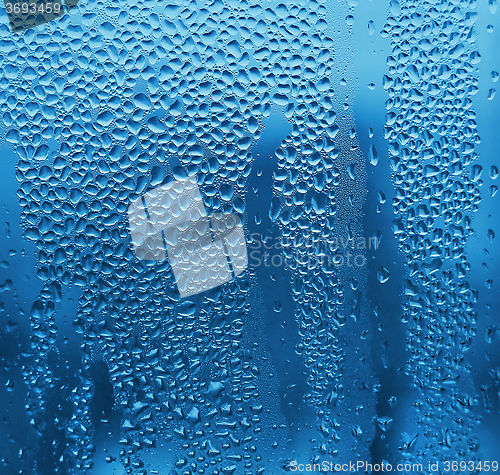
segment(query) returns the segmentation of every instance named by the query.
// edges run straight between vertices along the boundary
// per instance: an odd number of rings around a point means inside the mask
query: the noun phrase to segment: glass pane
[[[0,300],[1,474],[262,474],[332,472],[471,473],[498,471],[500,351],[498,341],[498,172],[497,133],[500,111],[495,93],[500,67],[497,1],[276,1],[232,0],[103,2],[4,0],[0,25],[0,129],[2,205],[0,209]]]

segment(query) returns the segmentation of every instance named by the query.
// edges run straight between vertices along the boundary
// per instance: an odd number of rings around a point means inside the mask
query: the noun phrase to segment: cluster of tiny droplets
[[[384,86],[388,93],[385,134],[389,144],[389,155],[395,189],[393,204],[395,214],[394,231],[406,259],[408,278],[404,285],[403,321],[407,328],[407,347],[409,351],[407,370],[423,398],[414,402],[418,425],[422,427],[417,438],[411,436],[401,442],[401,449],[409,461],[436,460],[444,446],[452,450],[456,459],[473,459],[478,448],[477,439],[473,436],[476,420],[469,412],[475,399],[465,357],[475,332],[474,292],[468,284],[468,265],[465,252],[466,239],[472,233],[470,213],[478,208],[480,197],[478,186],[481,166],[472,164],[477,157],[474,147],[480,142],[471,98],[478,90],[477,62],[481,59],[474,42],[475,35],[476,1],[451,1],[442,2],[392,1],[383,36],[391,38],[392,54],[388,57]]]
[[[289,236],[308,228],[314,239],[330,239],[334,232],[335,187],[352,188],[356,182],[355,166],[340,167],[334,140],[339,130],[332,102],[332,40],[326,34],[325,7],[312,0],[265,8],[257,1],[214,0],[201,7],[192,1],[177,5],[146,0],[141,2],[95,2],[77,5],[67,16],[13,38],[6,24],[0,27],[0,46],[3,75],[0,85],[5,138],[21,157],[17,165],[18,193],[26,239],[35,242],[38,254],[37,276],[45,283],[31,311],[31,345],[36,364],[25,364],[25,380],[29,387],[28,413],[42,439],[45,431],[40,425],[46,399],[71,397],[74,407],[70,420],[57,419],[54,426],[65,434],[65,446],[53,446],[60,455],[54,472],[85,471],[93,467],[92,426],[89,409],[94,387],[89,371],[95,360],[107,363],[116,403],[123,415],[121,461],[128,472],[147,473],[140,451],[156,447],[160,436],[176,447],[174,462],[176,473],[263,473],[262,450],[269,440],[260,438],[262,405],[256,364],[242,345],[242,315],[249,311],[249,276],[221,288],[221,296],[179,301],[169,264],[140,262],[131,249],[126,220],[127,204],[171,175],[178,179],[195,171],[210,211],[245,214],[244,189],[252,166],[251,148],[262,132],[262,120],[277,105],[294,127],[278,152],[279,166],[291,178],[275,180],[275,197],[269,213]],[[330,387],[339,359],[334,335],[326,342],[319,327],[320,316],[337,329],[342,291],[333,276],[320,267],[312,273],[297,266],[294,290],[311,389],[308,401],[320,410],[337,395]],[[47,357],[56,347],[55,308],[69,284],[82,288],[75,325],[82,336],[83,365],[77,385],[57,396],[58,383]],[[339,221],[350,234],[357,225],[343,218]],[[314,194],[305,208],[301,197],[309,188]],[[314,298],[300,300],[300,293],[314,294]],[[322,450],[335,439],[333,430]],[[326,435],[327,411],[321,429]],[[324,368],[314,366],[321,358]]]

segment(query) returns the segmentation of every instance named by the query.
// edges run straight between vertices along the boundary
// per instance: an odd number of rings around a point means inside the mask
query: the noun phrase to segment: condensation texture
[[[383,78],[386,151],[371,145],[362,156],[353,104],[358,88],[352,30],[359,2],[267,2],[215,0],[211,2],[80,2],[67,16],[17,36],[0,24],[0,91],[6,195],[2,218],[6,222],[0,258],[2,377],[6,387],[2,464],[5,473],[274,474],[289,470],[291,461],[348,463],[353,461],[422,462],[441,460],[479,460],[485,456],[476,433],[482,420],[476,408],[479,396],[466,355],[476,334],[476,293],[470,283],[466,244],[481,197],[477,126],[472,97],[478,89],[474,2],[378,2],[388,15],[381,33],[390,49]],[[195,174],[208,213],[234,213],[242,217],[249,254],[249,270],[233,281],[199,295],[180,299],[170,263],[138,260],[131,244],[127,218],[128,205],[156,187]],[[406,399],[392,435],[393,418],[376,410],[391,383],[373,368],[374,345],[369,292],[380,292],[387,301],[402,300],[397,330],[406,336],[405,352],[397,356],[407,378],[400,381],[417,395]],[[376,290],[370,289],[369,261],[379,245],[371,249],[363,229],[368,167],[386,166],[394,187],[378,196],[380,204],[393,195],[393,232],[383,236],[397,243],[404,262],[396,295],[382,293],[394,281],[391,255],[376,270]],[[251,254],[257,243],[269,245],[269,253]],[[368,35],[381,34],[370,19]],[[288,263],[273,269],[272,260]]]
[[[443,447],[450,449],[448,457],[467,460],[478,460],[477,416],[470,411],[476,396],[465,354],[470,348],[476,327],[475,302],[476,294],[470,287],[467,273],[469,266],[465,252],[466,239],[472,233],[471,214],[478,208],[481,198],[477,184],[482,168],[477,162],[476,146],[479,142],[472,97],[478,90],[477,65],[481,59],[474,42],[475,2],[392,2],[383,34],[391,39],[392,53],[388,59],[383,84],[388,93],[385,133],[395,189],[393,206],[396,217],[392,226],[406,259],[407,277],[403,285],[403,321],[407,326],[407,348],[411,355],[407,363],[407,371],[422,397],[413,404],[419,433],[409,435],[401,448],[410,461],[432,461],[443,458]]]
[[[109,5],[97,3],[80,6],[60,21],[14,39],[5,25],[2,30],[3,73],[2,83],[6,139],[20,156],[16,172],[25,238],[37,244],[37,274],[44,284],[30,311],[31,345],[21,361],[26,385],[28,418],[41,441],[52,437],[49,454],[27,447],[23,456],[25,470],[83,471],[93,466],[95,416],[91,399],[98,389],[97,363],[105,363],[101,392],[113,390],[114,408],[121,418],[120,460],[127,471],[146,471],[143,455],[151,447],[164,458],[161,468],[182,473],[261,473],[274,454],[286,454],[287,429],[264,345],[244,324],[256,325],[260,309],[253,273],[202,297],[180,301],[169,264],[144,264],[132,253],[125,216],[128,203],[169,176],[180,178],[195,171],[210,211],[245,214],[246,180],[252,169],[251,145],[260,138],[263,120],[274,107],[293,127],[278,149],[273,198],[267,205],[270,221],[280,223],[283,235],[311,234],[310,242],[325,241],[338,232],[353,239],[361,228],[355,211],[362,201],[363,163],[359,154],[349,152],[350,144],[335,145],[339,128],[336,109],[340,109],[342,124],[349,106],[337,98],[330,78],[334,59],[333,39],[326,33],[325,7],[314,2],[288,6],[216,1],[212,3]],[[359,276],[351,276],[352,297],[343,301],[343,279],[318,267],[314,272],[293,265],[293,291],[307,382],[304,398],[314,411],[305,426],[313,426],[314,437],[298,446],[308,458],[334,452],[338,429],[349,436],[346,448],[372,426],[370,418],[342,429],[331,413],[342,393],[341,372],[342,348],[335,333],[346,321],[360,318]],[[84,361],[76,384],[62,371],[56,322],[57,307],[67,287],[81,287],[74,327],[83,335],[79,347]],[[346,142],[356,137],[345,130],[339,136]],[[97,424],[110,417],[109,407],[98,418]],[[315,254],[315,246],[306,246],[303,253]],[[363,414],[363,404],[357,405],[356,415]]]

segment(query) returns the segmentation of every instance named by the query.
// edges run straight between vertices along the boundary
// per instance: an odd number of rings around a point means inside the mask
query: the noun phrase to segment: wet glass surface
[[[0,474],[252,474],[360,472],[455,473],[497,472],[500,461],[498,299],[498,130],[500,115],[496,90],[500,65],[497,0],[427,2],[370,0],[281,2],[232,1],[66,1],[60,17],[27,16],[6,7],[0,13],[0,156],[2,199],[0,215]]]

